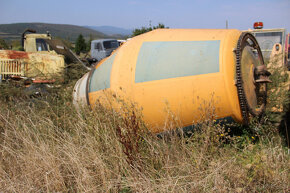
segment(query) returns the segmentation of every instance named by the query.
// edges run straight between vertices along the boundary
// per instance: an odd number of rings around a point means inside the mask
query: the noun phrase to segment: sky
[[[290,30],[290,0],[0,0],[0,24],[31,22],[66,24],[97,26],[101,26],[105,25],[125,28],[130,29],[138,28],[143,26],[148,27],[150,23],[154,25],[162,23],[171,28],[208,28],[217,29],[226,27],[226,21],[228,21],[228,27],[243,30],[251,29],[255,21],[262,21],[264,24],[264,28],[287,28],[288,33]]]

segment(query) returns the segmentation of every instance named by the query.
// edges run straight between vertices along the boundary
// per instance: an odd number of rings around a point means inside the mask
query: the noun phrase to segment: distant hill
[[[58,37],[71,41],[75,41],[79,35],[80,34],[82,34],[87,40],[90,36],[94,39],[106,38],[110,38],[112,37],[104,34],[104,33],[91,29],[84,27],[73,25],[63,24],[59,24],[37,23],[15,23],[13,24],[0,24],[0,38],[3,39],[7,40],[20,39],[21,35],[25,29],[29,28],[32,29],[36,30],[37,33],[46,33],[48,30],[52,35],[52,37]]]
[[[126,29],[112,26],[83,26],[90,29],[96,30],[108,35],[114,35],[119,34],[124,36],[128,36],[132,35],[132,31],[134,31],[130,29]]]

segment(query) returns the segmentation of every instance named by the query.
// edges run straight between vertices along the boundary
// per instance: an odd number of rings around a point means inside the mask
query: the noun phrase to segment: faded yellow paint
[[[41,39],[49,39],[50,41],[51,37],[49,36],[46,35],[48,34],[35,34],[31,33],[33,34],[27,34],[25,35],[24,46],[24,50],[27,52],[37,52],[36,43],[36,38]]]
[[[135,103],[138,108],[142,108],[142,112],[145,123],[147,123],[152,132],[158,133],[168,128],[168,124],[171,119],[169,115],[172,114],[179,119],[173,127],[181,126],[182,127],[188,126],[201,120],[201,115],[200,108],[203,103],[214,105],[216,118],[232,117],[236,122],[242,122],[242,117],[238,99],[237,89],[235,85],[235,55],[233,51],[241,34],[240,30],[229,30],[215,29],[211,30],[199,29],[159,29],[133,38],[117,50],[111,73],[110,88],[90,93],[89,94],[89,101],[92,107],[98,99],[102,103],[111,105],[118,111],[120,106],[120,101],[116,100],[112,100],[112,94],[116,95],[118,99],[124,99]],[[147,82],[135,83],[135,78],[136,64],[139,52],[143,42],[162,41],[209,41],[212,40],[220,40],[219,59],[219,72],[192,76],[165,79]],[[96,68],[102,64],[101,61]]]
[[[29,53],[29,60],[25,74],[26,77],[32,77],[40,79],[54,79],[58,77],[62,77],[63,75],[65,65],[64,60],[64,56],[56,54],[48,53],[36,52],[32,52],[34,53]]]
[[[30,78],[46,80],[51,79],[55,79],[60,76],[64,76],[63,75],[65,65],[64,60],[64,56],[49,52],[26,52],[20,51],[0,50],[0,75],[4,76],[7,75],[26,76],[24,77]]]

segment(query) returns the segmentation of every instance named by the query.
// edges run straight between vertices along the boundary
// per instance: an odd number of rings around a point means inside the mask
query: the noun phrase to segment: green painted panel
[[[219,58],[220,40],[216,40],[214,41],[180,41],[148,42],[144,42],[141,47],[136,64],[135,81],[137,83],[164,79],[198,75],[219,72]]]
[[[94,71],[91,77],[90,82],[89,88],[89,92],[92,92],[105,89],[110,87],[110,79],[112,67],[116,54],[115,52],[113,55],[112,55],[103,63],[97,68]]]

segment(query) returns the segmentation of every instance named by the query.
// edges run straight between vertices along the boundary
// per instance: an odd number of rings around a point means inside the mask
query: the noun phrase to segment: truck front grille
[[[0,77],[2,80],[6,79],[11,76],[24,76],[25,68],[25,64],[22,60],[12,59],[0,59]]]

